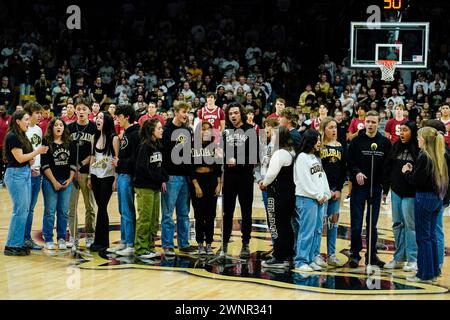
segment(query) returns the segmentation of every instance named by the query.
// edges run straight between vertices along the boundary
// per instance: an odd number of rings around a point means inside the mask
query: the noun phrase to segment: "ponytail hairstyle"
[[[13,132],[22,145],[23,153],[23,154],[27,154],[28,153],[33,152],[33,147],[30,141],[27,137],[26,134],[20,127],[17,123],[17,120],[22,120],[26,114],[27,116],[28,114],[26,111],[22,110],[17,110],[19,111],[15,111],[12,115],[12,118],[9,124],[8,132],[6,133]],[[6,152],[6,147],[4,147],[3,150],[3,160],[6,164],[7,161]],[[6,142],[6,134],[5,137],[5,141],[3,142]]]
[[[321,140],[322,144],[324,144],[326,139],[325,129],[328,125],[331,122],[335,122],[337,126],[337,124],[335,119],[331,117],[327,117],[323,119],[320,124],[319,132],[321,135]]]
[[[422,151],[430,161],[432,175],[436,187],[436,191],[442,200],[445,197],[448,187],[449,180],[448,175],[448,168],[446,163],[445,154],[446,153],[444,136],[434,128],[430,127],[422,127],[418,132],[418,136],[424,140]]]

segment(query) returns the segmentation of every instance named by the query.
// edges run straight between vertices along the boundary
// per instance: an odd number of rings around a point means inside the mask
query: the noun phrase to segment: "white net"
[[[390,81],[388,82],[394,81],[394,75],[396,67],[397,62],[392,60],[380,60],[376,62],[379,66],[382,73],[382,75],[381,79],[385,81]]]

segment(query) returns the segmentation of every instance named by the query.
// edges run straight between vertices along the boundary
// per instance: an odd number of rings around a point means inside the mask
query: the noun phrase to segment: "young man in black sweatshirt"
[[[366,221],[366,238],[367,248],[371,247],[371,264],[381,267],[385,265],[377,256],[376,244],[377,242],[377,230],[376,226],[378,221],[384,178],[383,171],[391,146],[389,140],[377,131],[379,123],[379,114],[375,111],[369,111],[365,117],[365,125],[366,129],[360,130],[359,134],[350,142],[348,153],[348,165],[352,187],[350,203],[351,223],[351,253],[349,265],[352,269],[357,267],[361,258],[359,254],[363,247],[361,234],[363,222],[365,204],[367,201],[370,206],[371,164],[372,153],[374,155],[373,188],[373,195],[371,209],[372,221],[372,240],[369,245],[369,211],[367,212]],[[369,262],[369,256],[366,252],[366,266]]]
[[[247,123],[243,106],[238,103],[231,103],[225,111],[226,127],[223,134],[224,152],[224,173],[223,186],[224,208],[223,234],[224,252],[227,252],[227,246],[231,236],[236,199],[238,196],[241,209],[242,222],[241,226],[242,238],[242,247],[240,255],[243,259],[250,256],[249,242],[251,237],[252,219],[253,187],[254,181],[253,174],[253,170],[258,161],[258,139],[255,128]]]
[[[133,109],[130,105],[119,105],[116,110],[117,119],[119,123],[125,130],[120,140],[120,148],[118,158],[114,159],[113,163],[116,167],[117,181],[117,191],[119,210],[121,217],[121,237],[120,244],[113,248],[108,248],[108,252],[116,253],[123,256],[131,256],[134,252],[135,228],[136,220],[135,201],[133,185],[133,178],[135,174],[136,155],[139,144],[139,130],[140,126],[134,123],[135,117],[135,113]]]
[[[189,217],[190,201],[189,194],[190,156],[193,132],[187,125],[188,121],[189,104],[181,102],[173,107],[175,115],[172,121],[168,121],[164,128],[162,141],[163,147],[163,167],[169,176],[169,180],[166,185],[166,190],[163,189],[161,200],[162,213],[161,222],[161,235],[162,247],[166,256],[174,256],[174,236],[175,226],[173,218],[173,212],[176,207],[177,223],[177,233],[178,247],[181,252],[190,253],[194,251],[190,248],[189,239],[190,221]],[[184,160],[187,156],[187,161],[178,161],[174,162],[179,155]],[[184,147],[188,144],[189,148]]]
[[[90,112],[89,106],[86,102],[82,101],[76,104],[75,109],[76,109],[77,121],[68,125],[71,136],[71,142],[74,146],[77,154],[78,164],[77,162],[78,172],[78,177],[76,174],[74,181],[74,186],[71,193],[69,209],[69,218],[70,240],[67,244],[67,247],[72,247],[74,239],[78,234],[77,217],[77,206],[80,189],[82,193],[85,207],[85,227],[87,235],[86,242],[86,247],[89,249],[94,240],[95,222],[95,211],[94,213],[95,203],[92,190],[87,187],[87,183],[90,163],[90,157],[92,150],[95,132],[96,132],[96,125],[87,118]]]

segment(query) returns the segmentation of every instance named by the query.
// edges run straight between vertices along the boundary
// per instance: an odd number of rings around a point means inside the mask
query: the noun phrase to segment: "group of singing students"
[[[152,116],[139,124],[132,106],[118,106],[114,115],[122,130],[118,135],[111,113],[101,112],[91,121],[89,103],[81,101],[75,105],[76,121],[68,124],[57,116],[50,121],[44,133],[37,125],[42,109],[38,103],[30,103],[12,115],[4,142],[3,157],[7,165],[4,180],[14,205],[4,255],[24,256],[30,254],[30,249],[42,249],[30,237],[34,209],[41,187],[44,201],[44,211],[42,232],[46,250],[65,249],[72,246],[79,236],[77,205],[80,192],[84,198],[86,246],[91,251],[105,251],[121,256],[135,256],[142,259],[175,256],[174,234],[176,225],[178,252],[186,254],[211,255],[218,198],[222,195],[222,249],[226,254],[233,228],[233,219],[237,198],[240,202],[242,243],[240,258],[250,258],[254,185],[261,190],[272,240],[273,249],[262,263],[263,268],[293,268],[300,272],[311,272],[344,265],[336,253],[341,192],[347,179],[351,185],[350,209],[351,225],[351,246],[348,267],[357,268],[361,259],[363,219],[366,205],[370,210],[366,216],[366,263],[380,267],[415,272],[406,280],[418,282],[433,282],[440,275],[444,257],[442,222],[449,180],[445,140],[446,128],[439,120],[431,120],[418,131],[415,122],[402,119],[388,138],[378,132],[379,118],[377,111],[368,111],[357,135],[345,146],[338,141],[338,121],[331,117],[320,117],[306,130],[298,131],[297,109],[286,107],[283,99],[276,99],[276,111],[264,120],[264,129],[256,130],[245,108],[238,103],[232,103],[223,110],[215,105],[216,94],[209,93],[206,104],[199,112],[200,123],[194,129],[188,126],[189,105],[182,102],[174,105],[174,117],[163,126],[160,117]],[[391,190],[392,217],[396,248],[393,260],[386,264],[377,257],[377,225],[381,201]],[[120,244],[111,248],[109,238],[108,202],[116,190],[120,215]],[[191,201],[194,210],[196,247],[189,244],[190,228],[189,210]],[[155,250],[155,241],[160,224],[162,253]],[[323,230],[326,230],[327,254],[320,253]],[[56,216],[57,247],[53,242]],[[71,238],[65,238],[68,223]],[[173,217],[176,210],[176,224]]]

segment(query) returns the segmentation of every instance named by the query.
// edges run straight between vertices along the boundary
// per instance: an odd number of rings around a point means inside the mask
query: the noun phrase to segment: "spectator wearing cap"
[[[315,93],[312,91],[312,87],[311,84],[307,84],[304,92],[300,95],[299,102],[298,102],[301,107],[304,107],[306,103],[306,99],[308,96],[312,96],[315,97]],[[313,99],[314,101],[314,98]]]

